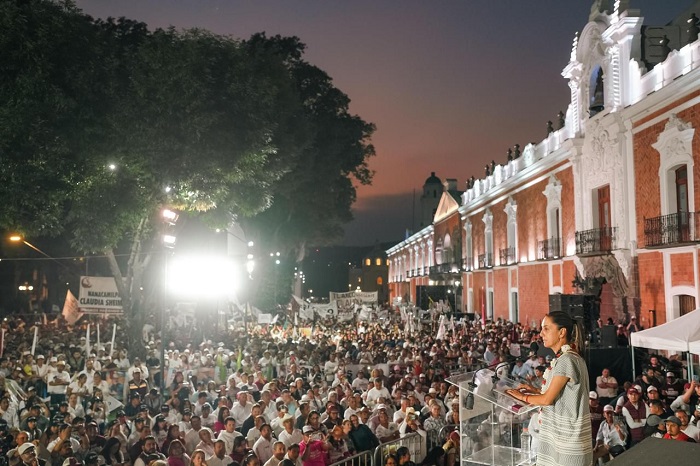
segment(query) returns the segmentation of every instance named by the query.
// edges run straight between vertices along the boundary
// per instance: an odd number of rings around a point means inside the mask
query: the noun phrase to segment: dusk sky
[[[214,32],[244,38],[263,30],[269,35],[297,36],[307,45],[306,60],[326,71],[351,99],[351,112],[378,126],[373,139],[377,154],[369,164],[376,173],[372,186],[359,188],[354,221],[346,227],[346,245],[363,245],[402,239],[412,220],[412,190],[419,196],[423,183],[433,170],[441,179],[456,178],[462,191],[469,176],[483,177],[485,163],[506,161],[506,150],[516,143],[539,142],[546,134],[546,120],[555,121],[558,110],[566,111],[570,90],[560,71],[568,64],[574,33],[583,29],[588,19],[592,0],[490,0],[486,1],[338,0],[77,0],[78,6],[93,17],[124,16],[147,23],[151,27],[204,28]],[[694,1],[690,0],[630,0],[630,7],[640,9],[647,25],[665,25]]]

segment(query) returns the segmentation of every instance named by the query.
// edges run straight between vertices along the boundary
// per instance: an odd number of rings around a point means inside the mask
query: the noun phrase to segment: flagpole
[[[32,356],[34,356],[38,338],[38,326],[35,326],[34,336],[32,346],[31,352]]]
[[[109,352],[110,358],[111,358],[113,354],[114,350],[115,341],[116,335],[117,324],[115,323],[114,322],[113,328],[113,332],[110,349],[110,354]]]
[[[87,324],[86,337],[86,345],[85,349],[86,353],[86,356],[89,356],[90,352],[90,323]]]
[[[5,343],[4,339],[6,331],[5,327],[1,329],[0,342],[0,357],[2,357],[4,353],[4,349]]]
[[[100,342],[100,325],[98,321],[97,326],[97,344],[96,342],[97,349],[99,352]]]

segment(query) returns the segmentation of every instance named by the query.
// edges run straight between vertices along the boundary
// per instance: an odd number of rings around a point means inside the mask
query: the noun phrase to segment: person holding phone
[[[320,432],[316,430],[311,425],[307,425],[302,428],[303,439],[299,446],[303,466],[325,466],[325,460],[326,452],[330,450],[331,446],[325,441],[325,436]]]

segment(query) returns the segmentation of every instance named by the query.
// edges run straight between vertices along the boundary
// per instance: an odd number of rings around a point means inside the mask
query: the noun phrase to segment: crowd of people
[[[480,439],[460,437],[460,402],[458,388],[446,381],[449,375],[484,366],[507,367],[510,375],[541,391],[551,356],[545,356],[541,330],[501,320],[490,322],[452,321],[440,330],[433,319],[424,322],[407,335],[403,313],[390,311],[386,319],[373,323],[318,324],[309,330],[271,327],[238,328],[213,336],[214,340],[167,342],[165,350],[165,370],[161,371],[161,341],[152,324],[144,327],[145,354],[139,357],[128,352],[124,332],[119,332],[113,349],[111,342],[95,344],[97,321],[91,322],[92,334],[86,334],[87,320],[70,327],[61,319],[41,323],[11,315],[2,322],[4,351],[0,360],[0,437],[3,463],[10,464],[73,466],[80,464],[152,466],[326,466],[362,454],[380,455],[381,465],[455,466],[463,452],[480,448]],[[623,429],[652,426],[656,416],[667,421],[654,424],[658,431],[673,437],[675,419],[683,432],[700,419],[697,409],[700,386],[693,381],[685,391],[681,381],[668,386],[656,382],[658,359],[651,374],[643,373],[637,391],[652,394],[654,386],[664,398],[658,415],[652,397],[648,408],[634,399],[634,385],[620,399],[610,375],[591,392],[591,419],[599,424],[593,433],[596,455],[604,448],[613,453],[615,431],[624,442]],[[618,421],[614,429],[603,430],[609,415],[604,401],[612,402],[616,413],[631,416],[626,425]],[[677,410],[673,416],[666,410],[680,407],[688,413],[685,427]],[[105,335],[119,320],[100,321]],[[601,418],[593,415],[596,402],[600,404]],[[33,341],[36,326],[39,338]]]

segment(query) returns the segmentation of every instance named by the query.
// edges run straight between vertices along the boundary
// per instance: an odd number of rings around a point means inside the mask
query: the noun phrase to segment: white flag
[[[444,320],[444,316],[440,316],[439,323],[439,327],[436,335],[436,339],[439,340],[445,339],[444,338],[446,332]]]

